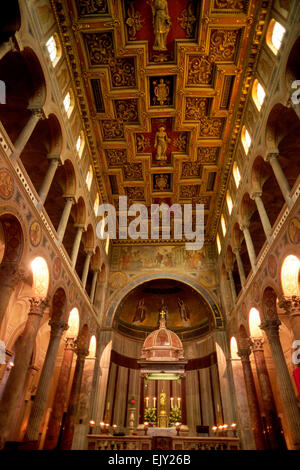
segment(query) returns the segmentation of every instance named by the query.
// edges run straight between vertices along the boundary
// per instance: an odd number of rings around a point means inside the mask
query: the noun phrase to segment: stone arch
[[[66,187],[65,191],[67,196],[75,196],[76,192],[77,186],[76,176],[73,164],[70,159],[66,159],[64,162],[63,167],[65,172],[66,178]]]
[[[2,254],[1,259],[1,264],[11,265],[15,265],[19,264],[22,256],[24,244],[24,236],[22,228],[20,222],[14,215],[7,213],[0,216],[1,235],[3,246],[2,244],[1,251]]]
[[[88,351],[90,339],[90,333],[88,325],[85,323],[82,327],[79,332],[78,337],[76,341],[79,349],[84,349]]]
[[[262,248],[266,240],[266,235],[264,231],[260,216],[255,202],[250,196],[249,193],[245,193],[242,199],[241,204],[241,211],[242,221],[249,225],[249,231],[251,235],[255,251],[257,257]]]
[[[59,287],[55,292],[52,299],[52,303],[51,320],[56,321],[61,321],[66,319],[66,313],[67,301],[66,294],[63,288]]]
[[[80,196],[77,203],[75,207],[76,212],[75,217],[75,222],[76,224],[85,225],[86,223],[86,216],[87,218],[86,210],[86,206],[83,197]]]
[[[8,135],[13,143],[14,143],[29,119],[31,115],[31,110],[43,107],[46,97],[46,84],[44,74],[38,58],[31,48],[25,47],[22,52],[9,52],[4,56],[0,62],[0,73],[1,79],[6,83],[6,104],[1,105],[0,112],[0,119],[3,124]]]
[[[91,269],[94,270],[100,270],[101,268],[101,254],[99,246],[96,246],[95,252],[93,255],[91,262]]]
[[[252,192],[260,194],[269,219],[272,227],[275,223],[280,213],[285,201],[271,166],[259,155],[253,162],[251,173],[251,186]]]
[[[238,348],[239,349],[247,349],[249,346],[249,339],[250,341],[248,330],[247,332],[246,328],[244,324],[241,324],[238,329],[238,332],[236,340],[237,340]]]
[[[144,275],[136,279],[130,283],[117,293],[115,297],[111,302],[107,310],[106,317],[105,325],[103,326],[110,327],[113,323],[114,317],[120,303],[125,296],[134,288],[148,281],[156,279],[169,279],[178,281],[188,285],[191,287],[201,295],[207,303],[210,308],[215,324],[215,328],[223,328],[224,324],[224,319],[219,307],[209,292],[197,282],[180,274],[164,272],[165,273],[157,273]]]
[[[269,320],[278,320],[277,303],[277,295],[275,291],[272,287],[269,286],[264,289],[262,297],[262,308],[261,315],[262,321]]]
[[[91,224],[89,224],[85,233],[84,234],[84,244],[85,250],[94,250],[95,241],[95,237],[93,228]]]

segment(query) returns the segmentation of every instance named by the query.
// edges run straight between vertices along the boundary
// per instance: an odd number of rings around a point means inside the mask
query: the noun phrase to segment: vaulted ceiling
[[[233,152],[240,127],[243,108],[255,67],[268,2],[253,0],[168,0],[138,0],[134,1],[106,0],[53,0],[64,48],[68,56],[94,166],[103,200],[118,205],[118,195],[127,195],[129,203],[138,202],[149,206],[153,203],[199,203],[205,206],[205,239],[207,243],[214,241],[232,165]],[[165,28],[165,37],[154,32],[153,12],[157,6],[168,4],[169,20]]]

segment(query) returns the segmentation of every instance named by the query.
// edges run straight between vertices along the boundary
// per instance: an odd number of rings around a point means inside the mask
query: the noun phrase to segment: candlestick
[[[149,397],[146,397],[145,401],[146,399],[146,408],[150,407],[149,406]]]
[[[153,408],[156,408],[156,402],[157,398],[155,397],[153,397]]]
[[[178,397],[178,406],[179,410],[181,406],[181,399],[182,398]]]
[[[171,409],[173,409],[174,405],[173,403],[174,399],[173,397],[170,398],[171,404]]]

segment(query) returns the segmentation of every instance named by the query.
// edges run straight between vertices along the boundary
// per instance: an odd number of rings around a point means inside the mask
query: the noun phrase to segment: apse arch
[[[112,327],[115,317],[115,315],[123,299],[135,288],[149,281],[163,279],[178,281],[192,288],[204,298],[209,308],[214,319],[215,327],[217,329],[224,329],[224,320],[220,309],[210,293],[197,282],[183,275],[172,273],[164,272],[162,273],[157,273],[145,275],[136,279],[122,289],[113,300],[107,310],[105,323],[104,327]]]

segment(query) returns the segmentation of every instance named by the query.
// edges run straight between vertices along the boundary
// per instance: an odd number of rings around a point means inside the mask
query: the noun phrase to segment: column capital
[[[252,191],[250,195],[250,197],[253,201],[254,200],[257,198],[261,198],[262,194],[262,191]]]
[[[63,196],[66,201],[66,202],[70,202],[69,201],[73,203],[75,202],[75,197],[70,195],[63,195]]]
[[[279,153],[278,151],[276,152],[272,152],[268,153],[266,157],[265,158],[266,161],[271,163],[271,161],[278,158],[279,157]]]
[[[251,339],[251,345],[253,352],[258,351],[263,351],[263,347],[264,339],[261,337],[254,337],[252,338]]]
[[[75,339],[71,337],[66,337],[65,340],[65,350],[70,349],[74,351],[75,349]]]
[[[68,323],[64,321],[60,321],[50,320],[48,323],[51,328],[50,336],[53,337],[61,336],[63,332],[69,328]]]
[[[7,263],[5,262],[0,264],[0,282],[1,284],[6,286],[7,287],[15,287],[18,283],[19,281],[24,280],[25,280],[28,274],[28,270],[16,264],[12,263]]]
[[[243,222],[239,224],[240,230],[244,232],[245,230],[249,230],[250,223],[248,220],[247,222]]]
[[[80,346],[75,342],[75,349],[74,351],[77,356],[79,360],[85,360],[86,356],[88,356],[89,352],[88,348],[87,348]]]
[[[247,362],[249,361],[249,357],[251,353],[250,347],[244,347],[239,349],[238,349],[237,353],[240,357],[242,362],[244,361]]]
[[[85,226],[82,224],[74,224],[74,226],[77,230],[78,231],[85,231]]]
[[[34,108],[29,108],[33,115],[37,117],[40,120],[45,120],[46,118],[46,116],[44,112],[43,108],[39,108],[33,107]]]
[[[29,315],[34,315],[41,316],[42,318],[45,308],[49,306],[49,298],[41,298],[33,297],[29,299],[30,303],[30,310],[28,314]]]
[[[278,338],[279,340],[279,327],[281,323],[282,322],[278,319],[274,319],[270,320],[266,320],[264,321],[260,324],[260,328],[265,331],[269,339],[269,340]]]
[[[60,164],[61,156],[60,154],[49,154],[48,153],[47,158],[50,162],[50,163],[58,161]]]
[[[300,296],[294,296],[296,295],[290,296],[286,296],[282,295],[279,299],[279,307],[284,309],[286,313],[286,314],[291,315],[289,314],[296,315],[300,315]]]
[[[239,253],[240,253],[240,247],[236,246],[232,247],[232,250],[235,255]]]

